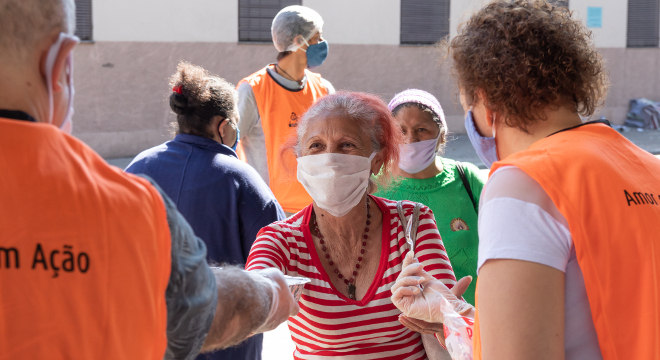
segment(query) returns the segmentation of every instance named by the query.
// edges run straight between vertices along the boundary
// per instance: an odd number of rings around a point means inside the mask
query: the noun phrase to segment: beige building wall
[[[175,119],[168,106],[169,89],[168,80],[179,60],[186,60],[202,66],[234,83],[267,64],[275,61],[276,51],[271,44],[246,44],[237,42],[238,12],[237,1],[200,0],[195,3],[206,5],[193,8],[183,7],[175,17],[173,10],[182,3],[173,0],[145,1],[153,5],[152,12],[136,10],[140,15],[129,15],[132,0],[94,1],[94,43],[79,44],[75,54],[76,112],[74,116],[74,133],[105,157],[128,157],[170,138],[169,125]],[[306,0],[302,3],[316,9],[323,15],[326,24],[324,32],[330,43],[330,54],[325,64],[317,69],[340,90],[366,91],[379,95],[387,102],[396,92],[412,87],[424,89],[436,95],[445,109],[450,132],[464,133],[463,114],[458,103],[456,86],[438,49],[432,46],[399,46],[399,0],[326,1],[322,0]],[[605,106],[594,117],[605,116],[617,123],[623,123],[630,98],[642,97],[660,100],[660,49],[629,49],[613,45],[601,48],[612,84]],[[454,31],[459,19],[479,7],[480,0],[452,0],[450,28]],[[588,1],[571,0],[571,8],[589,6]],[[609,24],[608,10],[603,8],[603,27]],[[609,35],[601,34],[598,38],[605,39]]]

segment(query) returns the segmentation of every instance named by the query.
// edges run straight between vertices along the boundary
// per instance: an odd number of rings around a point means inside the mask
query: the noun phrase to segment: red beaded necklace
[[[371,217],[370,213],[369,198],[367,197],[366,205],[367,211],[366,223],[362,239],[361,250],[351,277],[344,276],[339,270],[327,250],[324,238],[319,229],[315,213],[310,224],[311,229],[314,235],[319,238],[320,245],[325,257],[328,261],[329,265],[334,267],[333,272],[337,275],[339,279],[344,281],[348,288],[348,297],[354,301],[356,298],[356,293],[355,280],[358,274],[360,268],[360,264],[366,252],[366,242],[368,238],[369,226],[371,224],[370,217]]]

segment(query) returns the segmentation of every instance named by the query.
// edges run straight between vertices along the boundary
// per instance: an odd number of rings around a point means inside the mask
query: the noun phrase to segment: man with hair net
[[[239,156],[253,166],[268,184],[284,210],[289,214],[297,212],[313,201],[302,186],[296,179],[296,163],[293,154],[280,155],[282,146],[295,131],[299,117],[319,98],[335,91],[330,82],[322,78],[320,74],[309,71],[308,68],[319,66],[325,61],[328,53],[328,43],[322,36],[323,18],[311,8],[295,5],[283,8],[273,19],[271,30],[274,45],[278,52],[276,63],[268,65],[240,81],[238,87],[239,100],[238,107],[240,116],[239,127],[241,138]]]
[[[125,173],[110,165],[82,142],[68,134],[72,129],[73,97],[73,50],[79,40],[73,34],[75,7],[73,0],[0,0],[0,163],[0,227],[3,235],[0,244],[0,282],[2,289],[0,300],[0,359],[193,359],[201,349],[206,351],[235,345],[252,334],[270,330],[297,312],[297,306],[280,272],[252,273],[236,268],[210,269],[205,260],[206,248],[177,210],[173,202],[146,179]]]

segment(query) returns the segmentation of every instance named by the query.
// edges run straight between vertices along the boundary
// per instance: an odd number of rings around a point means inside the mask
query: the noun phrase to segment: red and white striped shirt
[[[309,227],[312,205],[308,206],[288,219],[276,222],[261,229],[251,249],[246,266],[249,271],[271,267],[277,268],[287,275],[308,277],[312,281],[305,285],[299,302],[300,311],[296,316],[289,318],[289,328],[296,347],[294,359],[328,359],[332,358],[351,359],[426,359],[420,335],[404,327],[397,319],[401,312],[391,303],[391,288],[400,272],[402,262],[409,249],[398,214],[395,201],[371,196],[383,214],[382,243],[380,262],[374,281],[363,298],[358,301],[349,299],[334,288],[316,253]],[[432,212],[427,206],[421,206],[415,249],[416,258],[423,264],[426,271],[450,287],[454,285],[456,280],[438,231]],[[414,207],[414,203],[405,201],[403,208],[408,222]]]

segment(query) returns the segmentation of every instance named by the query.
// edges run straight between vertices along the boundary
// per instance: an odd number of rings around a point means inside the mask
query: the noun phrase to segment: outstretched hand
[[[271,307],[264,323],[257,329],[256,334],[274,329],[280,324],[298,313],[299,307],[287,285],[285,278],[280,270],[273,268],[259,270],[253,272],[259,274],[264,280],[268,281],[272,289]]]
[[[442,327],[437,324],[443,323],[443,315],[441,309],[445,300],[454,310],[460,314],[467,312],[472,306],[460,298],[472,280],[471,276],[463,277],[450,291],[444,284],[427,273],[419,262],[413,258],[413,253],[409,252],[404,259],[403,268],[392,288],[392,301],[405,317],[420,320],[424,322],[407,321],[411,329],[415,328],[420,329],[424,332],[437,332]],[[406,326],[407,319],[401,322]]]

